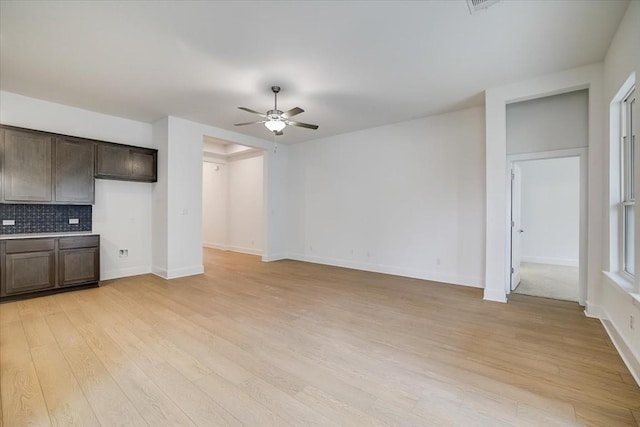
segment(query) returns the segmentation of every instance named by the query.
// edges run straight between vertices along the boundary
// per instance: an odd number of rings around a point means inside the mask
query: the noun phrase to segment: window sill
[[[613,272],[603,271],[607,278],[618,287],[618,290],[630,296],[634,300],[634,304],[640,304],[640,293],[636,290],[633,282],[619,273]]]

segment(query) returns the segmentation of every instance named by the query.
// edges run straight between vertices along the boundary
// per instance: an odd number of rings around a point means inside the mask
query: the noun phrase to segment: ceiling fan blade
[[[319,126],[317,125],[299,122],[287,120],[286,124],[290,125],[317,130]]]
[[[263,120],[261,121],[256,121],[240,123],[234,124],[234,126],[241,126],[253,124],[263,123],[267,122]]]
[[[245,107],[237,107],[240,109],[244,111],[259,115],[259,116],[264,117],[266,117],[266,115],[262,113],[256,111]]]
[[[303,112],[304,112],[304,110],[298,107],[296,107],[284,112],[281,116],[281,117],[287,119]]]

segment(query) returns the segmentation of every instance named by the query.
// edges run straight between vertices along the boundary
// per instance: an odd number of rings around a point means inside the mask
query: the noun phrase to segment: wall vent
[[[500,2],[502,0],[467,0],[468,6],[471,14],[473,14],[479,11],[488,9],[490,7]]]

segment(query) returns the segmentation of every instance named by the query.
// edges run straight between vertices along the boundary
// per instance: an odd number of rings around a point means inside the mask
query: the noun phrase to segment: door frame
[[[568,149],[509,155],[507,157],[507,180],[506,184],[509,191],[507,191],[507,221],[505,225],[508,237],[506,242],[509,261],[506,273],[507,277],[511,278],[511,256],[512,252],[511,235],[511,211],[512,207],[511,186],[511,171],[513,163],[526,161],[551,159],[573,157],[579,157],[579,189],[580,195],[579,200],[579,260],[578,283],[578,301],[580,305],[585,306],[587,300],[588,278],[588,187],[588,147]],[[505,290],[507,294],[511,294],[511,280],[509,280]]]
[[[520,277],[520,272],[522,241],[521,235],[522,231],[521,226],[521,202],[522,198],[521,179],[521,171],[518,164],[523,161],[513,161],[510,165],[510,172],[511,178],[510,183],[511,189],[510,193],[511,199],[510,222],[511,220],[510,237],[511,246],[510,257],[510,275],[509,286],[510,292],[515,291],[521,282],[520,279],[514,288],[514,276],[516,272],[514,269],[514,248],[513,244],[516,224],[518,227],[518,232],[520,236],[520,251],[519,255],[520,261],[517,273]],[[517,187],[520,200],[520,205],[518,209],[514,209],[513,197],[515,192],[514,191]],[[518,212],[519,219],[518,224],[515,223],[514,218],[514,212]],[[518,172],[516,172],[516,165],[518,165]],[[514,184],[518,182],[518,187]]]

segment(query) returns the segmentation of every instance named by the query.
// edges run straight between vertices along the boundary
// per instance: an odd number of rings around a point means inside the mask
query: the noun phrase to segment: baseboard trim
[[[153,272],[150,266],[135,266],[137,267],[132,267],[117,269],[108,270],[101,272],[101,280],[110,280],[125,277],[135,276],[145,274]]]
[[[186,267],[169,270],[166,273],[166,279],[172,279],[189,276],[196,275],[204,273],[204,266],[202,265],[196,266]]]
[[[204,247],[226,251],[230,251],[247,254],[261,256],[264,252],[258,249],[240,247],[234,246],[230,246],[213,243],[207,242],[203,242],[203,247]]]
[[[155,266],[152,266],[151,273],[162,278],[167,279],[167,271],[166,269]]]
[[[596,318],[602,320],[604,319],[608,319],[600,305],[593,304],[588,301],[585,304],[585,308],[584,312],[586,317],[592,318]]]
[[[495,302],[506,303],[507,301],[506,292],[498,290],[490,289],[489,289],[485,287],[484,292],[483,300]]]
[[[239,247],[233,246],[229,246],[227,250],[230,251],[247,254],[254,255],[262,256],[263,252],[262,250],[250,248]]]
[[[289,254],[287,258],[294,260],[359,270],[412,278],[424,280],[478,288],[484,288],[483,278],[461,275],[457,275],[435,272],[414,269],[402,268],[393,266],[338,259],[312,256],[300,254]]]
[[[226,245],[216,243],[208,242],[203,242],[203,247],[222,250],[226,251],[229,250],[228,246]]]
[[[521,262],[541,264],[545,264],[562,266],[579,267],[579,259],[550,258],[552,257],[525,256],[521,256]]]
[[[640,385],[640,362],[634,355],[631,349],[627,344],[624,338],[617,330],[612,322],[606,319],[600,319],[600,320],[615,347],[639,387]]]
[[[262,261],[265,262],[279,261],[280,260],[288,259],[287,255],[285,254],[275,254],[271,255],[263,255],[262,257]]]

